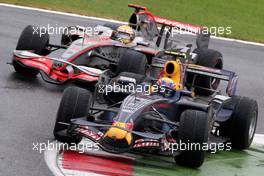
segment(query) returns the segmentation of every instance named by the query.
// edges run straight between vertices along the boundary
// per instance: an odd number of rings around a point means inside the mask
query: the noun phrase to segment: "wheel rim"
[[[253,112],[253,117],[251,119],[249,129],[249,140],[251,140],[253,138],[256,126],[257,116],[256,111]]]

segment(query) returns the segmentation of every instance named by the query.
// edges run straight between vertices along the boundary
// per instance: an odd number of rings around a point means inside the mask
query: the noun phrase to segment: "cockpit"
[[[130,18],[129,21],[129,26],[131,26],[136,32],[136,36],[140,36],[146,39],[146,40],[153,41],[155,37],[157,37],[159,33],[156,23],[154,19],[151,14],[148,14],[148,12],[141,12],[137,13],[133,13]]]

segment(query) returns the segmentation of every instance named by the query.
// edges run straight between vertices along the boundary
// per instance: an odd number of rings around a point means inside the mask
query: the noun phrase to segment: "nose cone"
[[[116,141],[125,139],[126,140],[128,145],[130,145],[132,142],[132,136],[130,132],[128,132],[125,130],[118,128],[116,127],[120,127],[126,129],[128,129],[125,127],[127,127],[126,123],[120,122],[116,122],[114,125],[114,127],[111,127],[106,133],[104,137],[108,137],[112,139],[116,140]]]

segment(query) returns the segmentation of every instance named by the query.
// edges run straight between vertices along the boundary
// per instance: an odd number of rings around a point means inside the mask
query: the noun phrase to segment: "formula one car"
[[[256,127],[258,112],[258,106],[256,101],[249,98],[236,95],[236,88],[238,77],[234,72],[230,71],[201,66],[182,62],[177,59],[168,61],[162,60],[164,64],[156,65],[156,67],[164,67],[158,79],[155,83],[142,83],[142,91],[133,93],[129,95],[122,101],[105,107],[97,106],[95,101],[96,97],[88,90],[77,87],[68,87],[64,93],[58,110],[57,117],[54,129],[54,136],[59,141],[67,143],[79,143],[83,137],[87,138],[97,143],[103,150],[114,153],[120,153],[132,151],[141,151],[139,152],[155,151],[160,152],[169,151],[175,159],[176,163],[183,166],[195,168],[201,166],[204,160],[206,150],[212,150],[211,144],[226,144],[225,147],[229,145],[236,149],[247,149],[252,142]],[[227,81],[226,95],[223,95],[218,91],[210,96],[201,96],[195,95],[194,89],[200,88],[195,86],[196,79],[200,79],[209,78],[214,82]],[[179,147],[182,143],[189,147],[182,149]],[[192,84],[187,86],[188,79],[192,79]],[[214,91],[207,88],[204,89],[208,91]],[[191,78],[187,77],[191,74]]]
[[[135,62],[142,67],[133,69],[135,73],[144,74],[145,68],[143,68],[146,59],[149,66],[152,62],[152,58],[156,56],[160,51],[174,49],[185,51],[185,53],[190,53],[191,45],[179,46],[175,45],[176,42],[169,36],[173,28],[182,28],[197,34],[197,48],[208,48],[209,40],[209,36],[200,32],[200,27],[169,20],[154,16],[144,7],[132,4],[128,5],[136,10],[130,17],[128,26],[123,26],[108,24],[97,27],[97,32],[91,34],[87,34],[86,28],[79,26],[71,26],[64,29],[61,41],[61,45],[55,45],[49,43],[50,36],[46,30],[37,26],[27,26],[23,31],[18,41],[16,49],[13,53],[13,59],[12,63],[16,71],[21,74],[33,77],[40,73],[43,79],[49,83],[60,84],[70,81],[75,81],[85,83],[89,85],[94,85],[98,80],[100,74],[106,69],[112,69],[114,73],[116,66],[127,72],[130,65],[119,65],[120,58],[131,60],[136,57],[140,58],[132,64],[133,66]],[[58,49],[67,49],[59,58],[54,58],[47,55]],[[127,54],[127,49],[139,52],[137,54]],[[156,26],[161,25],[160,29]]]
[[[160,77],[160,73],[162,70],[166,61],[177,60],[182,63],[189,64],[196,64],[213,68],[223,68],[223,61],[221,53],[217,51],[209,49],[197,49],[195,53],[187,53],[181,50],[178,51],[174,49],[175,50],[166,50],[159,53],[152,60],[152,64],[148,66],[150,68],[147,75],[135,73],[136,72],[129,72],[128,69],[124,70],[117,75],[113,74],[112,70],[105,70],[103,74],[101,74],[95,87],[95,92],[96,101],[101,104],[110,104],[117,103],[121,101],[127,96],[132,93],[137,89],[137,85],[146,82],[152,82],[157,80],[157,77]],[[185,85],[188,90],[195,86],[194,93],[197,95],[209,96],[213,94],[218,87],[221,80],[202,76],[196,76],[194,81],[194,75],[190,73],[186,77]],[[134,67],[141,67],[136,62],[130,62],[135,63]]]

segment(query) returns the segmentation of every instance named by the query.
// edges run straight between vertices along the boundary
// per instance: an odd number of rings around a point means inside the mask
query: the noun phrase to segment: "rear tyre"
[[[127,50],[127,51],[123,53],[123,54],[119,60],[118,65],[118,73],[125,72],[129,72],[142,75],[145,75],[146,71],[147,61],[147,57],[143,54],[139,52],[132,50]]]
[[[223,57],[221,53],[215,50],[203,48],[204,49],[198,49],[194,50],[194,54],[195,53],[198,55],[197,62],[196,64],[199,65],[212,68],[221,69],[223,68]],[[218,88],[220,81],[219,79],[215,79],[210,77],[201,75],[197,75],[194,83],[195,89],[195,93],[198,95],[208,96],[213,94],[215,92],[211,90],[215,90]],[[187,85],[190,86],[191,86],[192,82],[193,82],[194,76],[193,74],[189,74],[187,78]],[[212,89],[210,90],[207,89]]]
[[[89,114],[90,105],[92,101],[92,95],[90,91],[77,87],[69,87],[64,91],[60,104],[58,111],[53,133],[55,138],[59,141],[61,142],[70,144],[73,143],[77,144],[81,141],[81,137],[61,132],[63,130],[68,130],[68,126],[64,124],[60,124],[59,122],[67,123],[69,124],[71,123],[71,119],[88,116]]]
[[[225,137],[229,137],[232,144],[232,148],[241,150],[249,148],[253,140],[256,129],[257,124],[258,112],[258,105],[256,101],[252,99],[246,97],[234,96],[236,97],[232,97],[232,103],[234,103],[234,107],[233,112],[231,118],[227,121],[221,124],[220,125],[220,135]]]
[[[203,164],[205,155],[205,151],[203,150],[202,149],[203,143],[207,143],[208,141],[209,126],[208,117],[207,113],[201,111],[193,110],[187,110],[182,113],[180,121],[180,124],[178,140],[182,143],[184,143],[188,146],[191,146],[191,144],[196,144],[196,146],[199,145],[199,147],[194,149],[195,148],[186,148],[186,150],[182,151],[180,151],[180,154],[175,156],[174,160],[175,158],[176,163],[182,166],[193,168],[197,168]]]

